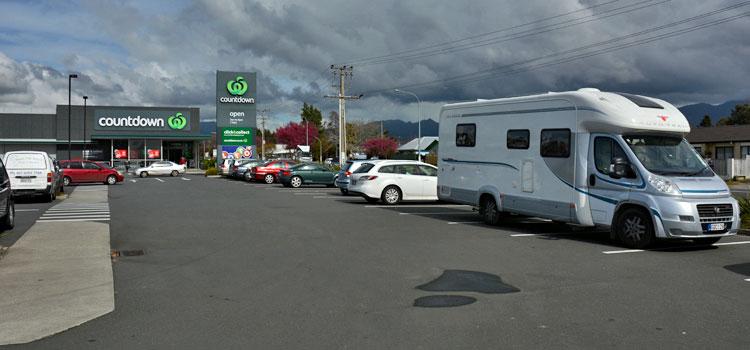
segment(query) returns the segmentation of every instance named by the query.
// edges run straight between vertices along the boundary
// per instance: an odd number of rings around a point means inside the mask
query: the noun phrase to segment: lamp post
[[[72,79],[78,78],[78,74],[69,74],[68,95],[68,150],[68,158],[70,161],[71,157],[71,148],[72,150],[71,143],[71,89]]]
[[[422,162],[421,153],[421,101],[417,95],[415,93],[408,91],[397,89],[393,90],[397,93],[402,93],[411,95],[415,97],[418,103],[418,130],[417,147],[418,161]]]
[[[85,161],[86,159],[86,152],[87,148],[86,137],[87,113],[87,102],[88,96],[83,95],[83,101],[84,99],[83,127],[83,146],[82,157]]]

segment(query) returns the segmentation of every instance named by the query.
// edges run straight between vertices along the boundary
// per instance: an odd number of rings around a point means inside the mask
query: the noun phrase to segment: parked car
[[[250,173],[250,170],[254,167],[261,165],[265,162],[264,161],[258,160],[252,160],[239,165],[237,169],[238,177],[243,179],[246,181],[251,181],[252,177]]]
[[[13,151],[5,154],[3,161],[9,176],[14,197],[26,195],[41,195],[48,201],[52,201],[56,199],[56,195],[60,188],[59,175],[54,166],[53,161],[46,152],[36,151]]]
[[[0,158],[0,230],[6,230],[14,228],[15,218],[15,208],[13,199],[11,181],[3,162]]]
[[[56,186],[58,189],[59,193],[64,193],[64,181],[63,170],[59,161],[57,160],[53,160],[53,166],[57,175],[55,178],[57,178],[57,181]]]
[[[236,160],[232,163],[231,168],[229,175],[231,178],[240,179],[244,178],[246,173],[254,166],[258,166],[258,165],[262,164],[262,161],[253,159],[246,159],[244,160]]]
[[[219,167],[220,167],[220,175],[225,176],[229,176],[231,169],[231,167],[235,160],[233,159],[223,159],[223,160]]]
[[[142,177],[164,175],[177,176],[186,172],[186,165],[184,164],[180,165],[170,161],[158,161],[160,162],[155,162],[148,166],[136,169],[134,173],[137,176]]]
[[[349,179],[352,173],[358,169],[363,163],[368,162],[365,160],[347,160],[344,165],[338,173],[335,181],[335,185],[339,188],[342,194],[347,195],[348,193],[348,189]],[[378,161],[370,161],[371,163]]]
[[[329,168],[324,166],[312,163],[306,163],[293,166],[288,169],[282,169],[279,173],[279,182],[281,183],[286,187],[290,187],[297,188],[303,185],[325,185],[329,187],[334,186],[334,180],[335,172]]]
[[[262,165],[257,166],[251,168],[250,173],[250,179],[257,181],[263,181],[268,184],[274,183],[278,177],[278,174],[281,169],[288,169],[292,166],[296,165],[298,162],[291,160],[285,160],[276,160],[270,161]]]
[[[369,202],[376,202],[381,199],[385,204],[393,205],[403,201],[417,200],[422,201],[437,201],[437,168],[429,164],[415,161],[393,160],[382,160],[377,162],[371,161],[364,162],[350,177],[348,192],[364,197]]]
[[[63,173],[63,181],[65,186],[75,183],[102,183],[112,185],[124,181],[124,176],[118,171],[111,167],[92,161],[64,160],[60,162]]]

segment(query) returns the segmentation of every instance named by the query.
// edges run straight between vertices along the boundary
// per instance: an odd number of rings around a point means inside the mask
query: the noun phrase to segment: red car
[[[288,160],[274,160],[269,162],[268,162],[263,165],[251,168],[250,171],[251,178],[256,181],[263,181],[268,184],[274,183],[277,180],[280,170],[284,169],[288,169],[292,166],[296,165],[298,163],[296,161]]]
[[[124,181],[124,177],[122,174],[105,163],[89,161],[67,160],[63,160],[59,162],[63,172],[63,180],[65,186],[74,183],[101,182],[110,185]]]

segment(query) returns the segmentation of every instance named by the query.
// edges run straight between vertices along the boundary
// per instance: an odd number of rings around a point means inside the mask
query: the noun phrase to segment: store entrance
[[[191,142],[164,141],[163,146],[165,159],[171,161],[175,163],[180,164],[182,159],[187,160],[192,158],[191,149]]]

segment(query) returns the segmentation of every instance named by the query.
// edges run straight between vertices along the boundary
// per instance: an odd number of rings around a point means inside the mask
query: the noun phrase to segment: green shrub
[[[750,198],[737,198],[740,210],[740,214],[742,225],[742,227],[746,229],[750,229]]]
[[[208,167],[205,173],[206,176],[217,175],[218,175],[218,171],[217,168],[213,167]]]
[[[204,158],[202,161],[202,168],[204,169],[208,169],[216,166],[216,158]]]

